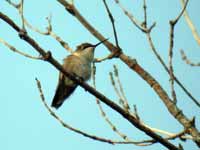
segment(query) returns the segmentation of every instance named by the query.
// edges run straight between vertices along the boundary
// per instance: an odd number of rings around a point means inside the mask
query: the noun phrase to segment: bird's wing
[[[65,100],[66,99],[71,95],[76,88],[77,86],[77,84],[76,84],[62,73],[59,74],[59,79],[55,95],[52,102],[51,106],[57,108],[59,108]],[[64,61],[63,67],[66,71],[70,72],[74,70],[73,67],[74,69],[73,61],[75,61],[71,59],[77,59],[77,58],[71,55],[67,57]]]

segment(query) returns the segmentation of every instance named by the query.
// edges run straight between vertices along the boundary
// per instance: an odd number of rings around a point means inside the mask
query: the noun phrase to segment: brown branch
[[[156,57],[162,65],[166,72],[169,74],[169,70],[167,66],[162,58],[157,51],[154,45],[153,41],[151,37],[151,34],[149,33],[147,33],[147,38],[150,45],[151,49]],[[179,86],[195,104],[199,107],[200,107],[200,104],[198,100],[188,91],[178,78],[174,75],[174,79]]]
[[[16,8],[18,8],[20,7],[20,3],[18,4],[14,3],[10,0],[6,0],[6,2],[9,2],[7,3]]]
[[[130,107],[127,99],[124,92],[121,81],[120,81],[118,69],[116,65],[113,65],[114,70],[114,74],[117,80],[117,81],[121,95],[123,98],[124,103],[123,101],[124,104],[124,108],[128,110],[130,110]]]
[[[188,25],[191,30],[192,34],[194,38],[198,44],[199,46],[200,44],[200,37],[197,31],[197,30],[194,25],[186,10],[185,10],[183,14],[184,17]],[[186,0],[180,0],[180,2],[182,6],[183,7],[184,7],[185,1]]]
[[[175,26],[183,14],[185,10],[188,3],[188,0],[187,0],[181,12],[180,13],[174,20],[170,20],[170,31],[169,35],[170,33],[169,40],[169,70],[170,80],[171,92],[172,98],[175,104],[177,102],[176,93],[174,87],[174,77],[173,64],[172,60],[173,56],[173,52],[174,40],[174,30]]]
[[[124,102],[123,98],[120,93],[117,87],[114,79],[113,74],[111,71],[109,74],[111,83],[113,87],[115,92],[119,99],[119,104],[122,104],[123,108],[124,106]]]
[[[186,62],[185,63],[189,65],[195,67],[193,66],[198,66],[199,67],[200,66],[200,62],[196,63],[194,63],[190,60],[189,60],[183,50],[180,50],[181,56],[182,56],[182,60]]]
[[[159,61],[167,73],[170,74],[169,70],[167,66],[163,60],[162,58],[157,51],[155,47],[152,39],[151,36],[150,32],[148,33],[146,33],[148,41],[150,45],[151,49],[156,57]],[[179,80],[175,75],[174,78],[174,79],[176,82],[187,95],[198,107],[200,107],[200,103],[198,101],[185,87]],[[144,15],[145,13],[144,17],[146,14],[146,7],[147,9],[146,5],[146,2],[144,2],[144,5],[146,6],[143,6],[144,10]],[[144,22],[146,22],[144,25],[147,24],[147,20],[146,16],[145,18],[146,18]]]
[[[175,115],[174,111],[172,110],[173,112],[171,112],[176,119],[187,129],[187,127],[192,126],[193,129],[190,128],[187,132],[193,137],[193,141],[197,144],[198,147],[200,147],[200,134],[198,130],[196,128],[194,124],[196,123],[193,120],[193,118],[191,121],[188,119],[183,115],[181,110],[177,111],[176,109],[177,115]],[[163,66],[168,73],[170,73],[169,70],[165,64],[163,60],[160,56],[156,50],[156,49],[151,38],[150,31],[148,34],[147,32],[147,37],[151,47],[153,51],[157,58]],[[200,107],[200,105],[198,101],[193,97],[189,91],[187,91],[187,90],[174,75],[174,78],[177,83],[185,92],[193,101],[198,106]],[[171,103],[168,107],[168,111],[169,110],[170,110],[169,108],[172,107],[177,108],[177,106]],[[145,6],[143,7],[144,9],[144,11],[145,15],[143,16],[146,16],[146,7],[146,3],[144,0],[144,4]],[[176,19],[180,19],[179,18],[184,11],[184,9],[180,14]],[[181,114],[182,114],[179,119],[179,117],[176,116]],[[145,23],[147,19],[145,17],[145,21]],[[180,119],[184,119],[186,121],[184,121]]]
[[[112,141],[116,144],[116,143],[125,144],[133,144],[139,146],[148,146],[157,143],[157,141],[152,139],[150,140],[135,141],[131,140],[128,136],[121,132],[119,130],[110,120],[107,116],[98,98],[96,98],[96,102],[100,111],[101,115],[111,128],[111,129],[123,139],[126,141],[122,142],[124,141],[120,141],[116,142]],[[179,133],[175,134],[164,131],[159,129],[153,128],[143,123],[143,125],[155,132],[163,134],[168,136],[164,139],[171,140],[180,137],[180,138],[185,140],[190,138],[185,136],[184,135]],[[95,77],[96,73],[96,68],[95,63],[93,63],[92,76],[93,85],[96,90],[96,81]],[[140,118],[137,112],[136,106],[134,106],[135,113],[134,114],[139,121],[140,119],[138,118]]]
[[[119,49],[118,38],[115,26],[115,21],[113,16],[110,10],[109,9],[108,4],[107,6],[106,0],[103,0],[103,2],[105,6],[107,12],[112,25],[114,36],[116,45]]]
[[[65,71],[61,65],[53,58],[50,52],[45,52],[45,50],[40,47],[26,32],[21,32],[24,33],[20,35],[21,39],[22,39],[28,43],[37,51],[43,56],[46,61],[50,63],[56,68],[60,71],[66,76],[68,77],[87,91],[89,92],[96,97],[116,111],[127,120],[134,126],[153,138],[166,147],[172,150],[178,150],[179,148],[167,141],[157,134],[153,132],[149,129],[142,125],[136,118],[125,111],[119,106],[111,100],[104,96],[104,95],[97,91],[92,87],[87,84],[77,77]],[[133,61],[128,61],[131,59],[126,58],[124,54],[123,58],[120,54],[120,58],[130,65],[132,69],[133,69],[144,77],[144,78],[147,82],[149,79],[147,81],[146,77],[148,77],[142,69],[136,62],[133,65]],[[7,23],[14,29],[19,33],[20,33],[21,29],[7,16],[1,12],[0,13],[0,18]],[[160,85],[149,83],[152,87],[156,89],[156,91],[161,92],[159,86]],[[183,115],[181,112],[179,116],[177,113],[178,117],[182,117]],[[193,126],[189,124],[189,128],[190,126],[192,131],[193,130]],[[180,118],[184,121],[188,121],[184,118]],[[68,4],[65,0],[64,2]],[[197,130],[196,132],[194,132],[196,135]],[[160,98],[163,99],[163,97]],[[152,78],[151,81],[152,83]],[[163,94],[158,94],[161,95]]]
[[[51,23],[51,16],[49,17],[47,17],[48,24],[47,31],[44,32],[34,27],[29,23],[28,22],[28,21],[24,19],[25,23],[28,27],[34,31],[43,35],[49,35],[54,38],[57,42],[59,42],[60,45],[65,49],[71,53],[73,52],[73,49],[69,46],[67,42],[66,42],[59,36],[55,33],[54,34],[53,29]]]
[[[42,102],[50,114],[52,116],[64,127],[72,131],[82,135],[91,139],[99,141],[104,142],[111,144],[115,144],[112,140],[108,139],[107,139],[93,135],[87,133],[73,127],[64,122],[61,118],[57,115],[56,114],[48,105],[45,100],[45,99],[42,89],[40,81],[36,78],[37,85],[40,95]]]
[[[115,65],[114,66],[114,71],[115,79],[112,72],[109,73],[111,83],[113,87],[115,92],[117,95],[119,99],[119,104],[121,104],[123,106],[124,110],[125,110],[130,113],[130,107],[123,91],[123,90],[120,80],[119,81],[118,71]],[[116,84],[115,77],[117,80],[118,87]]]
[[[48,22],[48,26],[45,28],[48,30],[44,31],[41,31],[41,30],[37,28],[32,26],[24,17],[22,13],[23,13],[22,8],[23,10],[22,5],[23,5],[22,1],[18,4],[16,4],[10,1],[11,0],[6,0],[10,5],[17,9],[20,15],[23,20],[23,25],[24,27],[21,28],[25,28],[25,26],[25,25],[32,30],[40,34],[48,36],[49,35],[59,42],[61,46],[71,53],[73,52],[73,49],[71,48],[70,47],[67,42],[66,42],[60,37],[55,33],[54,34],[53,29],[51,23],[52,16],[50,14],[50,16],[46,18]]]
[[[121,132],[119,130],[110,120],[106,114],[101,104],[99,99],[97,97],[96,99],[96,103],[100,111],[102,118],[104,118],[104,119],[109,126],[110,126],[113,131],[114,132],[127,142],[133,142],[133,144],[138,145],[135,141],[129,139],[128,136]],[[93,63],[93,67],[92,71],[93,69],[92,75],[92,79],[94,88],[96,89],[96,77],[95,79],[96,72],[96,68],[95,63]]]
[[[4,44],[6,46],[11,50],[14,52],[15,52],[19,54],[28,58],[39,60],[43,58],[39,56],[38,57],[32,56],[23,52],[22,52],[14,47],[14,46],[11,45],[4,40],[0,38],[0,43]]]
[[[167,108],[170,113],[186,128],[190,128],[189,133],[190,134],[194,137],[194,140],[199,147],[200,145],[200,135],[199,131],[195,128],[195,125],[191,123],[191,120],[187,118],[179,108],[175,105],[173,103],[165,91],[155,79],[146,71],[139,65],[135,59],[133,59],[126,55],[121,51],[119,57],[128,67],[134,71],[150,85],[154,90],[163,102]],[[81,15],[75,7],[76,6],[72,5],[66,1],[64,0],[57,0],[60,4],[64,6],[66,10],[79,20],[80,23],[98,39],[101,40],[105,39],[105,37],[98,32],[92,25],[88,23],[86,19]],[[116,51],[118,51],[118,48],[116,47],[111,43],[107,41],[103,43],[111,52]]]
[[[114,53],[110,53],[110,54],[102,58],[95,58],[94,61],[95,63],[99,63],[113,58],[117,55],[116,54],[114,51]]]
[[[25,32],[26,28],[25,30],[24,16],[24,0],[21,0],[20,2],[19,13],[21,18],[22,24],[22,28]]]
[[[120,8],[121,8],[124,13],[136,27],[142,31],[142,32],[147,33],[151,32],[151,30],[155,27],[156,23],[155,22],[148,28],[144,27],[143,24],[138,21],[129,11],[125,9],[121,3],[120,4],[119,0],[115,0],[116,4],[118,4]]]

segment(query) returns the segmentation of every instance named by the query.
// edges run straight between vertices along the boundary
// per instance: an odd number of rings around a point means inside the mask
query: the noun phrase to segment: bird
[[[91,65],[94,60],[94,52],[96,47],[101,44],[108,40],[109,39],[106,39],[94,45],[89,43],[83,43],[77,46],[76,50],[70,55],[65,58],[64,61],[63,65],[62,65],[66,72],[70,73],[71,74],[77,76],[84,81],[86,81],[90,79],[91,73]],[[57,87],[51,105],[53,108],[57,109],[62,105],[65,100],[69,98],[70,95],[74,92],[78,85],[76,83],[66,76],[61,72],[60,71]]]

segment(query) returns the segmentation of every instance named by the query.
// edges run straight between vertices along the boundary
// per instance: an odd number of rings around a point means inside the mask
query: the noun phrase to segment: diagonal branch
[[[119,0],[115,0],[115,3],[119,5],[120,9],[121,8],[124,13],[136,27],[140,30],[145,33],[147,33],[152,32],[150,31],[154,28],[152,27],[155,27],[156,23],[155,22],[149,27],[151,28],[148,28],[142,25],[142,23],[141,23],[127,10],[126,10],[120,2]]]
[[[0,43],[4,44],[6,46],[11,50],[14,52],[18,53],[19,54],[28,58],[34,59],[38,60],[43,58],[39,56],[38,57],[32,56],[23,52],[22,52],[14,47],[14,46],[11,45],[4,40],[0,38]]]
[[[115,144],[115,142],[109,139],[107,139],[100,137],[94,136],[96,135],[91,135],[87,133],[73,127],[64,122],[61,118],[57,115],[56,114],[48,105],[45,100],[45,99],[42,89],[40,81],[36,78],[35,80],[36,80],[37,85],[40,95],[42,102],[43,103],[45,107],[52,116],[64,127],[68,129],[84,136],[92,139],[95,140],[108,143],[111,144]]]
[[[179,150],[179,148],[169,142],[161,137],[161,136],[153,132],[153,131],[146,127],[138,121],[139,120],[125,111],[119,106],[111,100],[106,97],[102,94],[94,89],[94,88],[90,86],[79,78],[67,72],[63,68],[52,56],[50,52],[47,52],[43,49],[25,32],[22,33],[24,34],[20,34],[21,39],[22,39],[28,43],[38,52],[43,56],[45,61],[49,62],[51,64],[60,71],[66,76],[72,80],[83,88],[90,93],[95,96],[99,99],[104,103],[111,107],[112,109],[116,111],[134,126],[153,138],[166,147],[172,150]],[[1,12],[0,13],[0,18],[7,23],[14,29],[18,32],[18,35],[22,29],[21,29],[7,16]],[[142,70],[138,65],[134,65],[130,67],[132,67],[139,72],[143,71]],[[152,86],[153,88],[157,88],[156,84],[153,84]],[[182,113],[180,113],[181,115],[182,117]],[[180,116],[178,113],[178,117]],[[190,126],[189,126],[189,127],[193,128]]]
[[[188,64],[193,67],[197,67],[198,66],[199,67],[200,66],[200,62],[195,63],[188,59],[184,51],[182,50],[180,50],[181,56],[182,56],[182,60],[185,61],[186,64]]]
[[[146,33],[148,41],[152,50],[154,54],[161,64],[167,73],[170,74],[170,72],[167,66],[162,58],[159,54],[158,51],[157,51],[151,36],[150,32]],[[192,95],[190,91],[188,91],[185,87],[179,80],[175,75],[174,78],[174,79],[176,82],[181,88],[188,96],[199,108],[200,106],[200,104],[196,98]],[[147,14],[146,10],[147,6],[146,5],[146,1],[144,0],[144,7],[143,5],[144,11],[144,25],[147,26]]]
[[[189,16],[189,15],[186,10],[185,10],[183,14],[186,21],[189,27],[190,28],[194,38],[198,44],[199,46],[200,44],[200,37],[197,31],[197,30],[194,25],[190,17]],[[184,7],[185,1],[186,0],[180,0],[180,2],[182,6],[183,7]]]
[[[181,12],[180,13],[174,20],[170,20],[170,30],[169,35],[170,33],[169,40],[169,52],[168,50],[169,54],[169,71],[170,79],[171,93],[174,103],[178,102],[177,101],[176,94],[174,87],[174,77],[173,64],[172,60],[173,56],[174,38],[174,31],[175,25],[176,25],[183,14],[187,6],[188,2],[188,0],[187,0]]]
[[[22,20],[23,20],[22,28],[25,30],[25,25],[32,30],[40,34],[48,36],[49,35],[59,42],[60,45],[64,48],[71,53],[73,52],[73,49],[71,48],[70,47],[67,42],[66,42],[59,36],[55,33],[54,34],[53,29],[51,23],[52,15],[50,15],[50,16],[46,18],[48,22],[48,26],[46,28],[47,30],[46,31],[42,31],[39,29],[33,26],[27,21],[23,15],[23,1],[22,1],[18,4],[16,4],[10,1],[11,0],[5,0],[18,11],[20,15]]]
[[[150,85],[163,102],[173,117],[177,119],[185,128],[189,128],[189,134],[191,134],[193,136],[194,140],[199,147],[200,147],[200,133],[190,119],[187,118],[179,108],[175,105],[174,104],[166,92],[156,80],[146,71],[139,65],[135,59],[133,59],[126,55],[121,51],[119,57],[130,69],[134,71]],[[64,6],[66,10],[67,11],[71,14],[77,19],[78,19],[80,23],[98,39],[101,40],[105,39],[105,37],[96,30],[79,12],[75,7],[75,6],[71,4],[64,0],[57,0],[60,4]],[[116,47],[111,43],[107,41],[103,44],[112,52],[114,51],[118,51],[118,48]]]
[[[119,47],[118,40],[117,32],[115,26],[115,21],[113,16],[110,10],[109,9],[108,4],[107,6],[106,0],[103,0],[103,2],[105,6],[107,12],[112,25],[114,35],[116,46]]]

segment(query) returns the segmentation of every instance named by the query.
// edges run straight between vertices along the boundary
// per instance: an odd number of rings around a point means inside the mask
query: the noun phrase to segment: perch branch
[[[95,96],[110,107],[117,112],[127,120],[134,126],[153,138],[166,147],[172,150],[178,150],[179,148],[174,145],[161,137],[161,136],[155,133],[140,123],[137,118],[136,118],[125,111],[119,106],[111,100],[104,96],[104,95],[97,91],[92,87],[87,84],[77,77],[67,72],[63,68],[52,56],[50,52],[47,52],[38,45],[35,40],[30,37],[26,32],[22,32],[24,33],[20,35],[20,38],[27,42],[28,43],[38,52],[44,57],[44,60],[50,63],[56,68],[60,71],[66,76],[68,77],[87,91],[91,93],[91,94]],[[13,28],[19,34],[22,29],[21,29],[7,16],[1,12],[0,13],[0,18]],[[135,66],[136,65],[131,66],[135,68],[135,70],[136,70],[140,72],[142,68],[137,68],[139,67],[138,64],[136,69]],[[182,117],[183,113],[179,113],[178,117]],[[157,85],[152,85],[152,87],[157,88]],[[193,130],[194,127],[190,125],[191,129]],[[184,120],[185,122],[185,118],[183,118]],[[64,1],[64,2],[68,3],[65,1]]]
[[[134,71],[150,85],[163,102],[172,116],[180,123],[186,128],[190,128],[189,133],[190,134],[193,136],[195,144],[196,143],[199,147],[200,145],[200,133],[190,119],[187,118],[184,114],[171,100],[166,92],[156,80],[146,71],[139,65],[135,59],[133,59],[126,55],[121,51],[120,55],[119,56],[120,60],[126,64],[130,69]],[[88,22],[79,12],[74,5],[71,4],[64,0],[57,0],[66,10],[68,12],[77,19],[78,19],[80,23],[98,39],[100,40],[104,40],[106,38],[102,35],[90,24]],[[118,48],[116,47],[111,43],[107,41],[103,43],[111,52],[116,51],[118,51]]]

